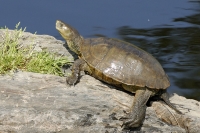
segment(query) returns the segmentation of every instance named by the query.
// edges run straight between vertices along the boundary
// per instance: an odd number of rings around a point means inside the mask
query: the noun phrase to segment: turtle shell
[[[117,39],[107,38],[95,38],[91,39],[85,39],[83,44],[82,44],[80,49],[81,53],[81,58],[85,60],[90,68],[93,76],[99,79],[109,83],[116,84],[122,84],[141,87],[146,87],[154,89],[165,89],[170,86],[170,83],[168,77],[160,64],[152,55],[132,44]]]

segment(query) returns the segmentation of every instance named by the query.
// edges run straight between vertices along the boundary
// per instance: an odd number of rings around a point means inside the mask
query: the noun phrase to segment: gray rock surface
[[[153,102],[151,106],[147,108],[145,119],[141,128],[134,129],[131,131],[122,130],[121,127],[122,122],[118,119],[124,115],[129,111],[134,95],[129,94],[118,89],[103,83],[86,74],[82,76],[79,83],[71,87],[65,84],[65,77],[60,77],[52,75],[24,72],[20,71],[9,75],[0,75],[0,133],[51,133],[55,132],[62,133],[125,133],[132,132],[163,133],[161,132],[169,133],[196,132],[199,127],[200,119],[200,102],[182,97],[174,94],[170,99],[184,114],[183,118],[188,118],[191,120],[185,119],[181,119],[181,122],[190,127],[185,130],[186,126],[179,124],[173,123],[173,117],[168,120],[165,120],[166,116],[171,114],[164,115],[159,112],[161,109],[162,104],[159,102]],[[47,35],[34,35],[30,33],[24,33],[24,34],[20,42],[25,46],[30,44],[31,39],[37,50],[45,48],[51,51],[68,56],[70,54],[63,45],[64,42],[56,40],[55,38]],[[4,30],[0,30],[1,35]],[[165,108],[162,112],[167,112]],[[178,117],[177,114],[173,115]],[[0,37],[0,43],[2,38]],[[73,59],[72,55],[70,58]]]
[[[186,100],[185,98],[178,96],[172,97],[174,98],[178,101],[181,100],[182,102],[180,103],[179,101],[180,106],[184,100],[184,103],[185,101],[184,108],[186,108],[189,110],[183,110],[183,115],[181,114],[176,113],[175,111],[168,106],[162,102],[153,102],[152,106],[158,117],[167,123],[173,125],[178,126],[183,128],[188,132],[192,133],[196,133],[200,132],[200,125],[199,121],[200,115],[199,111],[200,111],[198,108],[199,108],[199,102],[191,100]],[[193,110],[194,108],[195,110],[195,111]],[[193,103],[195,104],[190,104]]]

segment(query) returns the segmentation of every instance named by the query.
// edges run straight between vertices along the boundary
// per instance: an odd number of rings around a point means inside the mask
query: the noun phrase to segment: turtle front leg
[[[122,117],[121,120],[123,120],[123,124],[122,127],[124,128],[128,128],[139,127],[142,123],[145,117],[146,109],[147,108],[146,104],[152,93],[151,91],[147,89],[142,89],[144,90],[137,90],[135,96],[134,101],[133,103],[131,112],[125,117]]]
[[[80,71],[82,70],[84,65],[86,62],[85,61],[81,59],[77,59],[73,64],[72,67],[71,71],[72,69],[72,74],[66,78],[66,82],[70,85],[75,85],[73,84],[77,83],[78,79],[80,75]]]

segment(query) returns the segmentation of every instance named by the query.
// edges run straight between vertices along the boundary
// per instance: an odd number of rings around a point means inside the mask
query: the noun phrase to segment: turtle
[[[146,104],[150,97],[156,95],[160,97],[165,103],[181,115],[181,112],[169,101],[169,97],[167,89],[170,85],[169,79],[167,75],[160,64],[152,55],[138,47],[132,44],[118,39],[105,37],[91,38],[84,39],[75,28],[64,22],[60,20],[56,20],[56,28],[61,35],[66,41],[69,48],[78,55],[78,59],[74,61],[71,69],[73,73],[65,79],[68,85],[74,85],[77,83],[80,76],[80,71],[84,71],[95,78],[104,82],[121,88],[132,93],[136,93],[132,104],[131,111],[123,116],[119,120],[123,121],[122,128],[133,128],[141,126],[145,117],[146,109],[147,108]]]

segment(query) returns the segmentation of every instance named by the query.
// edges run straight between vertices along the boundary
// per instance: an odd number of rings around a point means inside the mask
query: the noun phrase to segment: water
[[[58,19],[62,20],[70,24],[78,30],[84,38],[91,37],[104,36],[118,38],[133,43],[138,46],[149,52],[159,60],[169,77],[172,85],[168,88],[171,93],[178,93],[179,95],[183,95],[189,98],[200,100],[200,22],[200,0],[186,0],[176,1],[172,0],[136,1],[127,0],[127,1],[106,0],[96,1],[89,0],[89,1],[68,0],[62,1],[39,0],[29,1],[25,0],[11,1],[2,1],[0,3],[0,10],[1,8],[0,17],[1,15],[0,27],[6,26],[12,29],[19,22],[21,22],[21,27],[26,27],[28,32],[40,34],[48,34],[54,36],[58,39],[62,39],[61,37],[55,28],[55,21]]]

